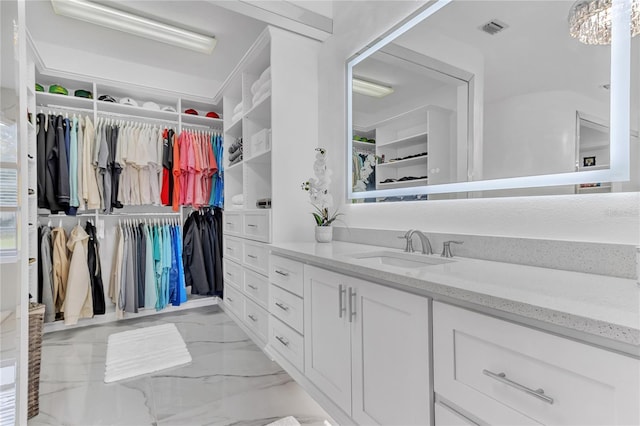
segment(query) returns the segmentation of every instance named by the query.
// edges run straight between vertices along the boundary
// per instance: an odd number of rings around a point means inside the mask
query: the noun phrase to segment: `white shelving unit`
[[[160,91],[104,84],[96,81],[41,75],[35,76],[35,71],[30,85],[35,88],[35,81],[47,89],[52,84],[60,84],[68,90],[68,95],[34,91],[30,98],[34,119],[37,112],[81,113],[90,117],[95,124],[97,117],[111,117],[127,121],[144,122],[164,125],[176,129],[179,134],[183,129],[206,130],[222,130],[223,119],[210,118],[205,116],[208,111],[215,111],[222,117],[220,105]],[[145,216],[166,217],[179,217],[181,222],[185,220],[183,208],[174,213],[170,207],[145,205],[126,207],[120,212],[116,210],[113,214],[101,214],[97,209],[78,212],[81,219],[92,218],[96,224],[103,223],[105,227],[113,229],[120,216],[136,218]],[[76,221],[75,217],[60,215],[49,215],[47,210],[37,210],[37,193],[29,197],[29,223],[34,225],[29,231],[30,240],[37,251],[37,232],[38,214],[55,224],[62,223],[66,230]],[[197,307],[218,304],[218,297],[190,297],[187,302],[177,307],[169,306],[158,312],[153,309],[143,309],[137,314],[125,313],[125,319],[159,314]],[[66,326],[60,321],[45,324],[44,333],[65,329],[106,323],[116,321],[115,310],[105,293],[107,304],[107,312],[90,319],[81,319],[75,327]],[[105,238],[100,241],[101,258],[104,288],[106,294],[109,284],[109,268],[104,265],[110,265],[113,249],[108,229]],[[33,162],[30,161],[30,175],[33,179],[33,188],[37,188],[37,156],[36,143],[37,130],[36,125],[30,133],[30,152],[33,156]],[[138,106],[96,100],[101,94],[107,94],[117,99],[129,97],[137,101]],[[37,261],[29,271],[29,287],[34,297],[37,293]],[[92,92],[93,100],[74,96],[74,90],[82,89]],[[142,106],[144,102],[153,102],[160,107],[171,107],[176,111],[146,108]],[[188,114],[181,112],[187,109],[195,109],[200,115]],[[37,259],[37,254],[30,253],[30,257]]]
[[[225,309],[261,347],[266,345],[269,316],[267,309],[268,295],[268,243],[275,241],[300,240],[312,241],[314,226],[307,194],[300,189],[300,184],[313,174],[314,150],[317,146],[318,122],[317,104],[308,100],[317,98],[317,51],[320,43],[269,26],[260,36],[225,82],[221,91],[224,111],[233,111],[237,105],[242,104],[241,118],[234,120],[229,112],[224,119],[224,135],[227,148],[238,139],[243,139],[243,161],[229,165],[229,154],[225,152],[225,213],[224,236],[225,276]],[[271,71],[271,91],[254,101],[254,94],[251,89],[267,69]],[[261,199],[271,199],[271,209],[258,209],[255,203]],[[232,206],[232,197],[243,194],[243,205]]]
[[[365,128],[354,125],[355,135],[375,140],[375,144],[354,140],[352,142],[355,153],[374,153],[378,159],[375,172],[376,189],[403,188],[453,182],[457,173],[457,155],[453,122],[455,115],[452,111],[434,106],[423,106]],[[411,176],[414,179],[403,179]]]

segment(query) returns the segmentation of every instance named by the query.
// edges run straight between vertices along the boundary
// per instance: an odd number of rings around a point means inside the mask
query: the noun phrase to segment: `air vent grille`
[[[508,25],[498,20],[495,19],[485,24],[481,27],[481,30],[491,35],[494,35],[502,31],[507,28],[508,28]]]

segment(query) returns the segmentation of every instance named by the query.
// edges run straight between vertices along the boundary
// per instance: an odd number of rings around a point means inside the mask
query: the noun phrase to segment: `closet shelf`
[[[352,147],[356,148],[358,150],[365,150],[373,152],[375,152],[376,145],[375,143],[371,143],[354,140],[352,140]]]
[[[239,138],[242,134],[242,118],[240,118],[234,122],[229,127],[225,132],[227,134],[232,137]]]
[[[95,100],[78,97],[45,92],[36,92],[36,104],[42,106],[58,106],[74,108],[80,108],[93,109],[94,101]]]
[[[378,148],[397,148],[401,146],[406,148],[414,146],[425,145],[427,144],[428,132],[421,132],[421,133],[383,143],[378,140]]]
[[[247,111],[244,115],[244,117],[250,120],[255,121],[262,125],[262,127],[267,128],[271,127],[271,95],[269,95],[264,97],[260,100]]]
[[[96,101],[98,115],[99,113],[114,113],[125,114],[133,118],[137,117],[166,120],[178,122],[178,113],[169,111],[156,110],[144,108],[142,107],[102,101]]]
[[[203,125],[208,126],[214,128],[222,129],[223,125],[222,122],[224,121],[221,119],[211,118],[204,116],[195,115],[182,113],[181,118],[182,123],[188,126],[189,124],[196,125]]]
[[[407,159],[390,162],[381,163],[377,164],[378,167],[387,168],[398,168],[417,165],[422,165],[426,166],[427,164],[426,159],[427,161],[428,156],[427,154],[420,156]]]
[[[243,160],[236,163],[234,164],[226,167],[225,170],[225,172],[229,172],[237,170],[242,170],[242,165],[244,162],[244,160]]]
[[[377,183],[378,189],[406,188],[405,187],[421,186],[427,184],[428,178],[418,179],[403,181],[394,182],[386,183]]]
[[[269,149],[270,150],[260,152],[250,157],[243,160],[245,163],[264,164],[270,164],[271,162],[271,150]]]

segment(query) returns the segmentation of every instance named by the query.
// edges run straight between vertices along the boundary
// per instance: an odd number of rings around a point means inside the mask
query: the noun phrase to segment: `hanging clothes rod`
[[[166,123],[170,124],[175,127],[179,126],[178,125],[178,120],[169,120],[152,118],[140,116],[125,114],[110,112],[98,111],[97,113],[99,118],[113,118],[126,121],[124,122],[130,121],[146,123]]]
[[[132,212],[134,213],[113,213],[109,214],[103,213],[97,213],[99,217],[110,217],[133,216],[179,216],[181,212],[142,212],[138,213]],[[63,214],[57,214],[39,213],[38,215],[39,217],[60,218],[88,217],[95,217],[96,213],[84,213],[79,213],[74,216]]]

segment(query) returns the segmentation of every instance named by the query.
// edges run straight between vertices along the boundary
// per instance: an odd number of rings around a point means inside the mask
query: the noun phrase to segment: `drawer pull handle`
[[[229,247],[227,247],[227,251],[229,251],[233,252],[235,250],[233,248]]]
[[[290,308],[284,305],[279,302],[275,302],[275,305],[282,309],[282,310],[286,311],[290,310],[288,309]]]
[[[257,256],[249,254],[247,256],[252,259],[257,259]]]
[[[255,316],[251,314],[250,315],[249,313],[248,318],[250,318],[252,321],[257,322],[257,320]]]
[[[233,222],[226,222],[227,225],[232,226],[233,226]]]
[[[275,272],[280,275],[287,277],[289,276],[289,273],[281,271],[276,269]]]
[[[251,227],[253,227],[254,228],[258,226],[254,224],[249,224],[246,226]]]
[[[282,345],[287,346],[289,345],[289,341],[286,339],[277,335],[275,337]]]
[[[229,302],[233,302],[233,299],[231,297],[227,296],[226,298]]]
[[[248,287],[252,289],[257,291],[258,289],[257,287],[250,284],[248,284]]]
[[[226,275],[231,276],[233,276],[233,274],[227,271],[226,274]]]
[[[549,404],[554,404],[554,399],[544,394],[544,390],[540,388],[536,390],[527,387],[511,380],[507,378],[505,373],[502,372],[497,374],[485,369],[484,369],[482,373],[502,383],[524,392],[541,400]]]

